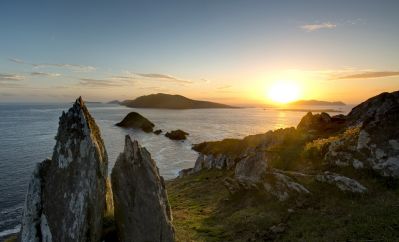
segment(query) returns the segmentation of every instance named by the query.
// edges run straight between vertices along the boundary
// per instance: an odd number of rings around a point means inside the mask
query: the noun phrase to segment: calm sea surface
[[[102,136],[105,143],[109,158],[109,173],[115,162],[117,156],[123,149],[125,135],[129,134],[149,150],[165,179],[170,179],[176,176],[179,170],[193,166],[197,157],[197,152],[191,150],[191,145],[199,142],[229,138],[241,138],[250,134],[263,133],[272,129],[296,126],[305,112],[280,111],[271,109],[252,108],[244,109],[222,109],[178,110],[132,109],[116,105],[96,104],[88,104],[88,108],[100,127]],[[19,222],[22,212],[22,208],[29,179],[35,164],[51,156],[58,125],[58,119],[62,112],[67,110],[72,104],[37,104],[33,105],[19,104],[0,104],[0,240],[10,234],[18,232],[20,228]],[[138,130],[122,129],[113,125],[118,122],[130,111],[136,111],[146,117],[156,125],[156,129],[161,129],[165,132],[176,129],[181,129],[189,133],[188,140],[184,141],[172,141],[162,135],[147,134]],[[328,107],[343,110],[345,114],[350,107]]]

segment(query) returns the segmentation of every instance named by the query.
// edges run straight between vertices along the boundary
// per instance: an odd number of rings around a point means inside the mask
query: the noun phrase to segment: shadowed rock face
[[[155,163],[151,158],[150,153],[144,148],[140,147],[137,141],[132,142],[129,136],[126,136],[124,151],[119,156],[112,171],[111,177],[114,201],[114,211],[116,224],[120,241],[135,241],[139,242],[150,241],[154,242],[159,241],[174,241],[174,230],[171,222],[172,220],[171,211],[167,197],[163,178],[159,174],[158,168]]]
[[[32,176],[28,189],[22,222],[21,235],[21,241],[99,241],[101,234],[105,201],[105,187],[108,163],[106,151],[98,127],[94,121],[80,97],[69,110],[60,117],[56,143],[51,160],[46,160],[38,164]]]

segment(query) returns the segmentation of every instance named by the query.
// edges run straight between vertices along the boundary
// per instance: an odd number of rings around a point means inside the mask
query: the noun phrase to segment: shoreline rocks
[[[178,129],[179,130],[174,130],[166,133],[165,136],[172,140],[184,140],[188,137],[185,137],[190,134],[182,130]]]

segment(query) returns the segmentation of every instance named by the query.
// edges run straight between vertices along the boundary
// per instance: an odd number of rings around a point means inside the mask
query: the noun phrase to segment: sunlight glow
[[[297,100],[299,98],[300,90],[299,86],[294,82],[290,81],[279,81],[275,83],[268,89],[268,97],[274,102],[278,103],[283,104]]]

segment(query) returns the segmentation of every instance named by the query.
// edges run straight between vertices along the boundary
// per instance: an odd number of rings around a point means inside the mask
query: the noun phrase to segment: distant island
[[[312,100],[298,100],[300,101],[296,101],[289,103],[289,105],[296,106],[345,106],[346,104],[340,101],[336,101],[330,102],[330,101]]]
[[[128,107],[137,108],[145,108],[166,109],[195,109],[218,108],[238,108],[231,106],[227,105],[213,102],[205,101],[194,100],[180,95],[173,95],[161,93],[153,94],[139,97],[133,100],[127,100],[120,102],[120,104]]]
[[[107,104],[121,104],[121,102],[117,100],[114,100],[107,102]]]

